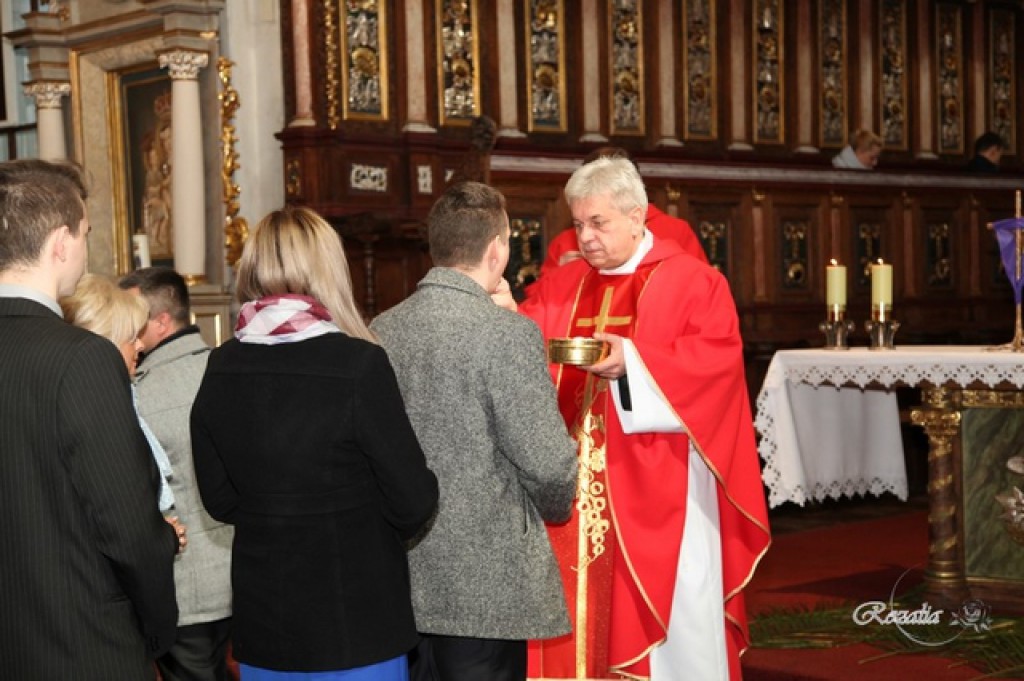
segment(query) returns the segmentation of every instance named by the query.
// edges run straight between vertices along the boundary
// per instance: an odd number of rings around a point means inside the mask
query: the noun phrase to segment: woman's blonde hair
[[[309,208],[288,206],[269,214],[259,222],[245,244],[239,263],[236,290],[237,299],[242,303],[273,295],[296,294],[309,296],[320,302],[330,313],[335,324],[348,335],[376,343],[376,338],[368,328],[354,301],[350,273],[340,237],[324,219]]]
[[[144,298],[126,290],[121,289],[111,280],[100,275],[86,274],[80,280],[73,294],[59,300],[66,321],[103,337],[118,345],[135,340],[143,330],[148,320],[149,305]]]

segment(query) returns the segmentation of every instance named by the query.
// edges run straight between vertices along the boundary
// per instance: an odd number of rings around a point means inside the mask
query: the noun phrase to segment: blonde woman
[[[73,294],[59,300],[66,321],[103,337],[112,342],[121,352],[130,376],[134,376],[138,355],[142,345],[139,338],[148,320],[148,303],[142,298],[119,288],[110,279],[94,274],[86,274],[80,280]],[[171,513],[175,499],[167,482],[172,474],[170,463],[164,449],[140,415],[139,421],[161,474],[158,507],[163,514]]]
[[[405,543],[423,527],[435,509],[438,490],[404,408],[395,375],[383,349],[375,343],[354,302],[345,254],[338,234],[316,212],[290,206],[270,214],[256,226],[240,257],[236,291],[241,307],[234,338],[213,350],[190,416],[194,463],[202,500],[211,517],[236,526],[232,561],[233,615],[233,654],[240,664],[243,681],[299,680],[404,681],[408,678],[406,654],[416,643]]]

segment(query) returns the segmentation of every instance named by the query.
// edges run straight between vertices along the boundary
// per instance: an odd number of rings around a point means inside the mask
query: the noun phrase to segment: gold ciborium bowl
[[[607,357],[609,350],[609,343],[586,337],[572,337],[570,338],[553,338],[548,341],[548,351],[550,362],[555,363],[582,366],[588,366],[596,363]]]

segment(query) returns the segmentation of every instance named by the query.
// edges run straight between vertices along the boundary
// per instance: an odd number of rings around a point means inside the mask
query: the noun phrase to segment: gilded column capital
[[[66,82],[44,81],[38,81],[24,85],[24,95],[34,98],[37,109],[61,109],[61,97],[66,96],[70,94],[70,83]]]
[[[159,54],[159,68],[168,68],[170,77],[174,80],[196,80],[200,69],[206,67],[210,61],[208,53],[186,50],[176,50]]]

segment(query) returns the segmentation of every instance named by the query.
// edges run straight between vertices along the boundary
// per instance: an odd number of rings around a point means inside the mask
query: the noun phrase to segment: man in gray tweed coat
[[[119,285],[144,296],[150,305],[150,319],[141,337],[145,354],[136,372],[136,386],[140,412],[166,451],[172,467],[172,476],[169,481],[175,500],[174,513],[188,530],[189,545],[175,560],[174,575],[179,613],[176,641],[168,653],[156,660],[164,681],[227,681],[226,650],[230,632],[231,600],[230,566],[233,528],[212,519],[201,503],[193,467],[189,419],[191,408],[204,373],[210,349],[200,336],[198,327],[191,324],[188,287],[182,276],[170,268],[150,267],[137,270],[122,279]]]
[[[526,640],[561,636],[570,630],[559,573],[543,522],[564,522],[570,514],[577,478],[576,449],[561,420],[539,330],[531,320],[494,305],[489,295],[505,283],[502,277],[509,255],[509,225],[502,194],[481,183],[464,182],[447,189],[428,216],[428,241],[434,265],[407,300],[376,318],[371,327],[379,336],[393,364],[412,424],[441,489],[435,521],[409,554],[414,612],[423,640],[410,657],[413,681],[520,681],[526,678]]]

